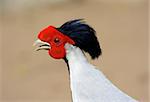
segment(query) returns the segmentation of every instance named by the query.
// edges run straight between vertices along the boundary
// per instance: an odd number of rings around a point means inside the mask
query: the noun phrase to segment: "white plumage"
[[[96,34],[95,30],[80,19],[75,19],[77,20],[72,20],[65,23],[61,26],[58,28],[56,28],[52,26],[50,26],[40,32],[38,36],[39,40],[35,43],[40,44],[38,47],[37,51],[42,50],[48,50],[49,55],[56,59],[64,59],[67,64],[69,68],[68,67],[70,74],[70,81],[72,94],[73,102],[137,102],[137,101],[121,91],[109,81],[101,71],[96,69],[95,66],[92,65],[88,62],[84,53],[85,52],[89,53],[92,59],[98,58],[101,54],[101,50],[100,45],[96,36]]]
[[[65,46],[67,54],[66,57],[67,58],[70,70],[70,81],[72,94],[73,102],[138,102],[126,94],[121,91],[109,81],[101,71],[96,69],[95,66],[91,65],[87,60],[81,49],[75,46],[69,45],[71,44],[66,44]]]

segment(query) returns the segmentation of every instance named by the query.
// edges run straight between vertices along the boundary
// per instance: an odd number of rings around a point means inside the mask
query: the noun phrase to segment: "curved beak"
[[[51,48],[49,43],[42,41],[39,39],[35,41],[33,45],[33,46],[37,46],[36,50],[35,48],[36,51],[43,50],[49,50]]]

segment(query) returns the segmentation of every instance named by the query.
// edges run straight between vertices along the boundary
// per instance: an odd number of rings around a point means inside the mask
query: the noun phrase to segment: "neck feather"
[[[66,50],[66,58],[69,62],[69,60],[76,61],[87,61],[87,59],[85,55],[81,49],[75,46],[71,45],[67,43],[65,46]]]
[[[69,68],[70,76],[70,83],[72,94],[72,96],[73,102],[100,102],[98,101],[107,102],[136,102],[136,101],[121,91],[110,82],[101,71],[97,70],[94,66],[89,63],[88,62],[86,57],[80,48],[67,44],[65,45],[66,51],[66,57]]]

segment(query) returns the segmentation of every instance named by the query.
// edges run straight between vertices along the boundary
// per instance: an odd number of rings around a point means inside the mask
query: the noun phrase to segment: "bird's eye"
[[[60,41],[60,39],[59,38],[55,38],[54,41],[55,43],[59,43]]]

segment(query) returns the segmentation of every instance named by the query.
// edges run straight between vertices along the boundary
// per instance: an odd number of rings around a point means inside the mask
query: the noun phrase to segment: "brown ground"
[[[71,96],[70,92],[67,68],[65,64],[62,60],[55,60],[48,56],[47,52],[43,51],[38,52],[38,53],[34,51],[34,47],[32,45],[37,36],[38,32],[45,27],[49,25],[53,25],[58,26],[67,21],[76,18],[85,18],[86,21],[95,28],[96,31],[103,50],[103,55],[97,60],[89,62],[94,64],[105,73],[106,76],[117,86],[125,92],[131,96],[142,102],[148,102],[148,57],[148,4],[146,0],[130,0],[122,1],[116,0],[112,1],[106,0],[107,1],[101,0],[68,0],[59,4],[50,2],[43,3],[47,1],[45,0],[39,4],[39,2],[34,0],[30,3],[24,0],[20,0],[20,2],[15,2],[16,0],[6,0],[0,3],[2,13],[1,24],[2,31],[1,38],[1,62],[0,62],[2,66],[0,71],[1,73],[1,99],[4,102],[71,102]]]

